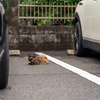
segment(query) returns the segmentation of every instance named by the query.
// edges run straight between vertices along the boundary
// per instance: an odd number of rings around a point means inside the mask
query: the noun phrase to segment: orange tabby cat
[[[30,62],[29,63],[30,65],[34,65],[37,64],[35,65],[40,64],[48,64],[49,62],[46,56],[36,56],[36,54],[33,55],[33,56],[29,54],[28,55],[28,59]]]

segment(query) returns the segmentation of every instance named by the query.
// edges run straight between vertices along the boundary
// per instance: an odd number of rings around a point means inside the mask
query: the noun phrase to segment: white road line
[[[41,52],[34,52],[39,55],[44,55],[51,61],[69,70],[87,79],[99,85],[100,85],[100,77],[94,75],[89,73],[90,72],[87,72],[81,69],[77,68],[62,61],[50,56],[45,54]]]

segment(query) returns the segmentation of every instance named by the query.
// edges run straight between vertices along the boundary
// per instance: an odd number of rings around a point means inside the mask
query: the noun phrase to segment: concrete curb
[[[20,56],[20,50],[9,50],[9,55],[12,56]]]
[[[73,49],[69,49],[71,50],[67,50],[67,55],[72,55],[73,57],[74,53]]]

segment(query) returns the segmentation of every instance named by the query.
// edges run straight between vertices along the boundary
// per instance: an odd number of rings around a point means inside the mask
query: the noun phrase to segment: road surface
[[[49,61],[51,62],[50,63],[46,65],[29,65],[28,62],[28,56],[27,58],[28,53],[32,54],[35,52],[21,52],[21,56],[10,56],[10,63],[9,76],[9,80],[7,88],[3,90],[0,90],[0,100],[100,100],[100,87],[99,82],[97,79],[98,83],[90,81],[92,80],[91,78],[91,80],[87,79],[72,71],[71,71],[61,66],[63,65],[58,65],[54,62]],[[66,53],[66,51],[61,51],[57,52],[41,52],[43,53],[53,57],[59,60],[64,62],[69,65],[74,66],[74,67],[83,70],[81,71],[85,71],[92,75],[96,76],[99,80],[100,74],[100,54],[91,54],[91,56],[89,57],[82,57],[68,56]]]

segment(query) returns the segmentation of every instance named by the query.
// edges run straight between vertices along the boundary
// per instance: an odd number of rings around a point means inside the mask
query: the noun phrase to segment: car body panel
[[[92,0],[82,0],[84,1],[80,1],[78,5],[76,9],[76,11],[79,15],[82,26],[82,30],[83,40],[85,36],[87,38],[92,38],[92,34],[91,31],[92,33],[91,26],[91,20],[90,16],[91,14],[91,10],[92,4],[90,4],[90,1]],[[83,5],[79,5],[81,3],[83,3]]]
[[[100,0],[93,0],[92,5],[93,5],[91,10],[92,10],[91,17],[91,21],[92,25],[91,23],[92,27],[92,40],[91,41],[98,43],[100,43]]]
[[[100,0],[83,0],[79,2],[76,8],[74,20],[76,21],[76,18],[80,23],[82,34],[82,41],[83,47],[89,49],[100,52]],[[80,4],[81,2],[81,6]]]

